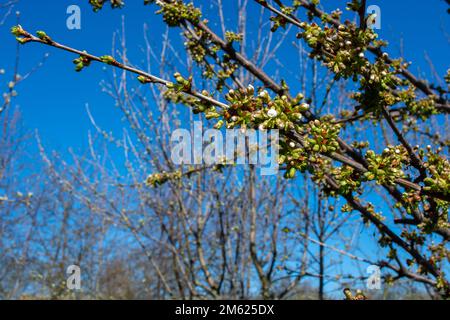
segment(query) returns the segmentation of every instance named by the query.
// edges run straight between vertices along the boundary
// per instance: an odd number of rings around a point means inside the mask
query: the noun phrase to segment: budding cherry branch
[[[185,77],[176,72],[172,82],[124,64],[109,55],[99,56],[61,44],[42,31],[32,34],[19,25],[12,28],[12,32],[22,44],[34,42],[70,52],[79,56],[74,61],[76,71],[81,71],[93,62],[102,63],[134,73],[142,84],[157,84],[165,87],[164,97],[169,101],[190,106],[195,114],[204,114],[206,119],[216,121],[214,128],[238,128],[278,129],[281,133],[279,164],[285,166],[285,179],[294,179],[298,172],[309,174],[328,197],[341,197],[347,201],[341,211],[358,211],[367,222],[371,222],[379,232],[379,245],[391,248],[388,258],[399,261],[398,275],[433,285],[445,297],[450,297],[450,284],[443,266],[449,258],[447,243],[450,237],[448,214],[450,199],[450,165],[444,149],[449,147],[449,141],[436,141],[424,148],[411,143],[407,133],[417,131],[419,126],[434,117],[443,117],[449,113],[448,88],[432,85],[408,71],[409,64],[402,59],[391,58],[382,48],[388,45],[366,24],[365,1],[354,0],[348,3],[346,9],[358,15],[361,23],[356,24],[347,20],[341,21],[342,12],[339,8],[329,14],[323,11],[318,0],[294,0],[288,5],[281,1],[254,0],[271,14],[272,33],[291,25],[298,29],[297,38],[304,40],[310,50],[309,57],[321,62],[334,76],[334,81],[351,80],[358,88],[350,95],[356,104],[352,114],[317,115],[304,93],[292,94],[286,81],[279,83],[249,59],[243,51],[234,48],[243,39],[240,34],[227,30],[222,38],[210,28],[200,9],[181,0],[144,0],[145,5],[155,5],[169,27],[180,27],[186,40],[186,50],[202,71],[203,78],[214,82],[218,93],[230,88],[223,96],[226,102],[220,101],[219,95],[194,88],[192,75]],[[346,142],[341,136],[343,128],[355,121],[376,122],[385,121],[398,141],[398,145],[387,145],[381,153],[369,149],[369,143],[361,141]],[[404,226],[400,234],[385,221],[386,217],[375,210],[375,205],[367,195],[367,187],[375,183],[386,191],[393,200],[402,217],[394,222]],[[148,185],[155,186],[171,179],[181,179],[180,172],[151,174],[146,180]],[[120,0],[89,0],[95,11],[100,11],[108,1],[113,8],[120,8],[124,3]],[[254,77],[254,83],[243,85],[235,76],[239,69],[244,69]],[[411,256],[403,264],[394,246],[402,249]],[[426,243],[434,234],[440,236],[440,241],[430,243],[425,251]],[[303,22],[296,14],[301,10],[306,10],[308,18]],[[446,84],[450,83],[450,69],[445,76]]]

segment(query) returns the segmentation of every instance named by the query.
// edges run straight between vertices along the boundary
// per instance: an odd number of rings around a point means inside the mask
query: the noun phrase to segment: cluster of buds
[[[346,195],[358,190],[361,185],[361,174],[356,170],[350,166],[344,165],[344,166],[333,169],[332,173],[339,186],[339,191],[338,189],[339,194]]]
[[[221,48],[221,47],[211,41],[211,35],[200,28],[194,26],[193,30],[187,30],[183,33],[186,40],[184,44],[191,57],[203,70],[202,76],[206,79],[212,79],[216,78],[216,89],[220,92],[224,88],[226,81],[233,76],[235,72],[239,67],[237,63],[231,59],[229,55],[225,53],[221,55],[218,54]],[[227,31],[225,35],[228,43],[231,45],[233,41],[242,41],[242,35]],[[211,57],[216,62],[213,64],[208,63],[206,59],[207,56]],[[216,66],[221,68],[215,71]]]
[[[246,89],[230,90],[225,96],[230,105],[224,114],[224,119],[226,120],[228,129],[239,125],[247,127],[259,128],[264,130],[267,129],[293,130],[298,131],[301,129],[299,124],[302,117],[302,113],[309,109],[308,103],[299,103],[304,97],[300,94],[294,99],[290,99],[286,96],[277,96],[272,99],[266,90],[260,91],[256,97],[254,86],[250,85]]]
[[[271,29],[272,33],[273,32],[277,31],[279,27],[285,28],[288,21],[284,16],[280,15],[275,15],[277,16],[273,16],[269,19],[273,22]],[[285,6],[281,7],[281,12],[284,14],[289,16],[290,15],[295,11],[295,7],[294,7]]]
[[[425,242],[425,237],[417,232],[417,230],[412,230],[410,231],[406,229],[403,229],[401,233],[402,238],[405,238],[408,242],[413,243],[414,243],[417,245],[423,245]],[[412,259],[411,262],[407,263],[410,265],[412,264]]]
[[[167,86],[168,89],[173,90],[179,93],[179,92],[183,92],[187,93],[191,92],[192,86],[192,81],[193,79],[191,75],[187,80],[181,74],[177,72],[177,73],[173,74],[176,81],[176,83],[168,82]]]
[[[361,150],[369,147],[370,143],[367,141],[355,141],[351,143],[351,144],[353,148]]]
[[[408,214],[412,214],[412,210],[417,208],[419,204],[423,199],[423,198],[420,193],[420,191],[412,190],[409,191],[402,194],[402,202],[396,202],[395,207],[399,209],[401,208],[405,208],[405,209]]]
[[[280,155],[278,161],[279,165],[286,164],[287,166],[286,170],[283,178],[290,179],[295,177],[297,171],[304,172],[309,169],[310,169],[309,158],[305,150],[292,141],[280,141]]]
[[[118,65],[118,63],[112,56],[108,55],[103,55],[105,56],[101,56],[100,59],[103,63],[110,65]]]
[[[182,174],[180,171],[170,172],[166,172],[162,172],[149,175],[145,181],[145,185],[151,187],[156,187],[161,185],[169,181],[179,180],[182,178]]]
[[[24,44],[32,40],[32,38],[31,34],[24,30],[21,25],[16,25],[18,26],[14,26],[11,28],[11,32],[16,38],[16,39],[19,43]]]
[[[427,170],[430,174],[432,175],[424,179],[425,186],[424,189],[442,193],[445,195],[450,195],[450,164],[449,160],[444,157],[440,155],[442,149],[440,148],[435,152],[433,152],[431,146],[427,146],[427,152],[422,151],[420,155],[421,157],[426,156],[427,160],[424,164]]]
[[[187,31],[183,33],[186,38],[186,42],[184,44],[192,58],[192,59],[198,63],[202,63],[204,60],[207,53],[206,47],[210,45],[210,35],[202,30],[198,28],[194,28],[195,35]]]
[[[341,24],[338,28],[322,27],[314,22],[310,24],[303,22],[299,25],[305,30],[297,36],[303,38],[312,50],[310,56],[319,60],[334,73],[337,79],[353,77],[354,81],[361,72],[361,68],[370,66],[369,62],[366,58],[364,53],[368,46],[375,40],[377,36],[371,29],[363,30],[359,29],[353,24],[347,21],[345,24]]]
[[[176,0],[169,2],[156,1],[156,5],[157,3],[161,9],[157,11],[157,14],[162,14],[164,20],[168,25],[172,27],[179,26],[183,20],[187,20],[192,22],[196,24],[200,21],[201,15],[201,11],[193,5],[193,3],[186,4],[181,0]]]
[[[221,91],[223,88],[225,84],[226,80],[233,76],[233,75],[238,68],[238,64],[235,63],[229,60],[225,54],[224,58],[221,64],[221,70],[218,71],[217,74],[218,81],[216,86],[217,90]]]
[[[424,98],[415,100],[408,100],[405,104],[410,115],[414,115],[414,116],[423,120],[427,120],[430,116],[439,113],[436,107],[436,103],[437,97],[433,95],[431,95]]]
[[[363,293],[361,290],[356,290],[356,294],[354,296],[352,293],[350,289],[349,288],[345,288],[343,291],[345,296],[345,300],[367,300],[367,298]]]
[[[306,140],[306,146],[308,150],[317,153],[331,153],[336,151],[339,147],[337,140],[340,132],[341,126],[340,124],[334,124],[326,120],[330,119],[322,119],[323,121],[316,119],[316,120],[309,122],[307,129],[308,134],[308,138]]]
[[[376,60],[374,64],[370,64],[368,67],[364,66],[360,70],[362,77],[360,81],[361,85],[371,85],[378,84],[381,90],[387,90],[395,88],[402,83],[402,80],[395,75],[396,71],[395,68],[391,71],[390,65],[385,62],[386,56],[382,56]]]
[[[370,150],[366,152],[366,159],[368,163],[368,171],[364,175],[367,181],[376,180],[377,184],[385,184],[394,185],[396,179],[405,177],[405,175],[402,169],[402,165],[409,164],[409,154],[403,146],[398,146],[394,147],[390,146],[383,151],[381,155],[377,155],[374,151]]]
[[[368,64],[360,68],[361,79],[359,91],[353,94],[352,97],[364,110],[373,112],[374,114],[379,115],[381,110],[380,106],[391,106],[401,101],[401,97],[393,90],[397,90],[398,86],[402,84],[402,80],[396,75],[396,71],[392,69],[390,65],[385,62],[386,57],[384,56],[377,59],[374,64]]]
[[[241,42],[243,39],[243,34],[233,33],[235,32],[230,31],[226,31],[225,36],[226,41],[229,43],[237,42]]]
[[[166,85],[167,89],[164,93],[164,97],[171,102],[176,104],[180,103],[191,107],[194,114],[204,113],[207,119],[217,118],[221,116],[216,110],[216,108],[210,103],[206,101],[187,95],[182,93],[192,93],[192,76],[186,79],[178,72],[174,74],[176,82],[168,82]],[[152,80],[144,76],[139,76],[138,79],[142,84],[151,83]],[[201,93],[204,97],[211,97],[211,95],[204,89]]]
[[[91,59],[84,55],[80,55],[79,58],[74,59],[73,62],[75,65],[75,71],[79,72],[83,70],[86,67],[90,66],[91,62]]]
[[[116,9],[114,8],[119,8],[123,7],[124,3],[124,1],[122,0],[89,0],[89,4],[92,6],[94,11],[96,12],[102,9],[105,4],[105,3],[110,2],[111,8]]]

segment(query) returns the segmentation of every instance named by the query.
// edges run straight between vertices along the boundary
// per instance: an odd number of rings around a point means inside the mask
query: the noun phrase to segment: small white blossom
[[[275,118],[278,114],[278,112],[274,109],[269,109],[267,113],[270,118]]]
[[[265,90],[263,90],[263,91],[259,93],[259,97],[263,98],[267,98],[268,96],[268,92]]]

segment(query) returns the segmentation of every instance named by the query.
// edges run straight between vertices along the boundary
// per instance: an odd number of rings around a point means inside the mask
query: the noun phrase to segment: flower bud
[[[112,56],[108,55],[103,55],[105,56],[101,56],[100,58],[102,62],[110,65],[116,63],[116,61]]]
[[[253,86],[251,85],[249,85],[247,89],[247,91],[249,95],[253,95],[255,90]]]
[[[275,118],[278,114],[278,113],[275,109],[271,108],[273,109],[269,109],[267,113],[267,115],[271,118]]]

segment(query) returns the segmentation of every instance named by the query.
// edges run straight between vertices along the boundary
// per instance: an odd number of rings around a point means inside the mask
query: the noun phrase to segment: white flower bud
[[[259,97],[263,98],[267,98],[268,96],[268,92],[265,90],[263,90],[263,91],[259,93]]]
[[[277,116],[278,114],[278,112],[274,109],[269,109],[267,113],[270,118],[273,118]]]

